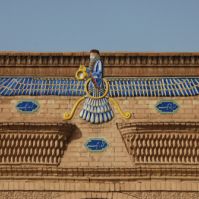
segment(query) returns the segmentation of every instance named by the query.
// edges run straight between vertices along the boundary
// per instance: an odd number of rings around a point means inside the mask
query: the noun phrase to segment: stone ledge
[[[170,190],[164,191],[166,190],[157,191],[149,190],[145,191],[141,189],[140,191],[138,188],[140,186],[131,186],[138,189],[128,191],[122,190],[120,190],[121,185],[119,183],[115,185],[117,186],[116,187],[112,186],[111,185],[109,189],[103,188],[105,186],[99,185],[95,188],[91,189],[82,190],[82,188],[78,189],[79,186],[83,186],[80,183],[77,187],[73,186],[74,190],[69,189],[69,191],[66,187],[65,189],[61,188],[58,191],[57,187],[53,191],[51,187],[51,189],[47,191],[46,188],[43,192],[41,189],[38,191],[31,190],[31,191],[27,190],[13,191],[11,190],[1,191],[0,194],[1,199],[17,199],[21,198],[32,199],[42,199],[46,198],[51,199],[57,198],[56,199],[91,199],[196,199],[199,197],[199,193],[198,191],[193,189],[192,191],[188,190],[181,191],[175,190],[170,191]],[[106,184],[106,186],[108,186],[109,187],[110,186]],[[65,186],[69,187],[69,185]]]
[[[89,178],[90,179],[96,179],[100,180],[107,179],[113,180],[122,179],[127,179],[131,180],[136,179],[187,179],[198,180],[199,174],[199,166],[177,166],[173,167],[170,165],[163,167],[151,165],[146,167],[147,166],[136,166],[132,168],[100,168],[92,167],[82,168],[84,167],[76,168],[68,168],[44,167],[18,166],[12,165],[14,166],[0,166],[0,179],[9,179],[12,175],[12,178],[16,178],[21,179],[26,178],[30,178],[34,179],[43,177],[41,178],[51,179],[49,178],[58,179],[56,178],[65,179],[80,179],[84,180]]]

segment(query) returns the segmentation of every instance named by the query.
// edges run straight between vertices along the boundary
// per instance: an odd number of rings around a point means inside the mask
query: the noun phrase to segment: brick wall
[[[130,120],[121,118],[120,114],[114,109],[115,115],[113,121],[103,124],[93,125],[79,118],[79,113],[83,104],[80,104],[75,114],[73,120],[67,121],[76,125],[75,134],[71,141],[68,145],[61,162],[60,166],[67,167],[130,167],[134,164],[127,152],[125,145],[116,126],[116,122],[128,122],[149,121],[147,122],[162,121],[183,121],[181,122],[190,121],[196,121],[199,117],[199,97],[194,97],[163,98],[148,97],[122,98],[116,98],[124,111],[129,111],[133,114]],[[32,97],[34,96],[21,96],[19,97],[1,97],[0,102],[0,122],[63,122],[63,115],[67,110],[69,113],[78,97],[48,96]],[[97,153],[89,152],[84,145],[87,139],[93,137],[103,137],[109,142],[109,146],[106,151]],[[171,99],[176,101],[180,107],[176,113],[172,114],[160,114],[155,108],[156,103],[162,99]],[[38,111],[34,113],[21,113],[16,108],[17,101],[24,99],[33,99],[39,101],[40,107]]]
[[[128,140],[128,136],[121,136],[122,132],[118,130],[116,123],[132,123],[143,122],[148,123],[163,122],[167,123],[167,127],[163,127],[163,135],[169,132],[169,122],[181,122],[187,125],[187,122],[196,122],[198,126],[199,112],[199,96],[191,97],[160,98],[156,97],[147,97],[115,98],[119,103],[123,111],[129,111],[133,114],[131,119],[123,119],[119,113],[114,109],[115,116],[111,122],[95,125],[87,122],[78,117],[83,103],[80,104],[72,120],[68,121],[63,121],[63,114],[70,111],[78,97],[50,96],[26,96],[6,97],[0,96],[0,121],[5,124],[15,122],[27,123],[30,122],[44,122],[51,123],[68,122],[74,124],[76,127],[64,153],[60,165],[46,166],[42,165],[0,165],[0,199],[17,199],[21,198],[34,199],[53,198],[60,199],[95,199],[136,199],[134,198],[145,199],[194,199],[199,198],[199,177],[198,173],[199,169],[197,161],[187,164],[180,160],[177,163],[172,161],[167,164],[151,164],[144,160],[141,165],[135,163],[125,144]],[[190,77],[199,75],[199,53],[113,53],[102,53],[102,57],[105,65],[105,76],[120,77],[142,77],[146,76],[154,77],[158,76],[163,77]],[[89,58],[88,52],[84,53],[30,53],[0,52],[0,74],[4,76],[56,76],[73,77],[80,64],[88,64]],[[91,152],[84,146],[87,140],[93,137],[105,138],[109,142],[109,146],[104,152]],[[156,110],[155,106],[158,101],[164,99],[175,100],[180,107],[176,113],[172,114],[162,114]],[[16,110],[16,106],[17,102],[25,99],[37,100],[40,106],[37,112],[31,113],[22,113]],[[180,149],[182,154],[195,148],[190,145],[193,141],[193,138],[186,150],[181,150],[185,146],[179,146],[179,143],[185,143],[186,136],[179,138],[183,130],[176,131],[183,127],[176,125],[177,130],[171,133],[176,135],[172,146],[170,152],[174,149]],[[197,126],[190,124],[187,134],[198,136]],[[137,130],[131,125],[129,129],[134,134]],[[158,144],[164,143],[164,137]],[[9,143],[7,147],[9,149],[10,140],[3,143]],[[153,129],[154,136],[157,129]],[[192,156],[197,157],[197,154],[191,154]],[[141,125],[139,131],[143,130]],[[145,147],[142,144],[141,149]]]

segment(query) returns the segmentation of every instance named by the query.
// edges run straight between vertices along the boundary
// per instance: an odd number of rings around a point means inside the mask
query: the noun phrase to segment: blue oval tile
[[[171,100],[161,100],[161,101],[157,103],[156,108],[159,112],[164,113],[175,113],[179,108],[179,106],[175,101]]]
[[[85,146],[89,151],[94,152],[100,152],[105,150],[108,146],[108,142],[103,138],[91,138],[87,140],[85,144]]]
[[[38,110],[39,106],[38,102],[37,102],[33,100],[22,100],[18,102],[16,106],[17,110],[19,110],[21,112],[30,113],[34,112]]]

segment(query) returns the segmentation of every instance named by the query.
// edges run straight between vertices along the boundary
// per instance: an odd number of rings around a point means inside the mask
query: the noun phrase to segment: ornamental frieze
[[[0,154],[1,152],[0,161],[0,165],[6,164],[4,165],[10,164],[14,165],[21,164],[25,165],[30,164],[39,165],[43,164],[44,165],[56,165],[60,164],[63,155],[67,145],[68,140],[70,137],[75,126],[69,124],[63,123],[0,123]]]
[[[70,112],[64,112],[64,120],[71,120],[73,117],[77,108],[81,102],[84,102],[79,115],[85,121],[95,124],[104,123],[112,120],[114,116],[113,107],[119,112],[122,118],[130,119],[132,113],[121,108],[119,102],[114,98],[119,97],[172,97],[191,96],[195,96],[199,94],[199,77],[153,77],[147,77],[137,78],[133,77],[129,78],[125,77],[121,78],[108,78],[104,77],[104,66],[102,60],[101,60],[99,51],[94,49],[90,53],[90,59],[89,66],[81,65],[74,75],[76,78],[60,78],[30,77],[0,77],[0,96],[15,96],[19,95],[44,96],[48,95],[67,96],[81,96],[74,104]],[[163,102],[157,105],[157,109],[163,112],[167,107],[167,114],[172,107],[172,113],[177,107],[176,103],[170,102]]]
[[[133,161],[137,164],[193,164],[199,164],[199,153],[198,149],[199,137],[199,123],[190,122],[184,123],[161,122],[153,123],[149,123],[131,123],[117,124],[118,128],[125,143],[128,152],[132,157]]]
[[[192,65],[199,66],[199,53],[124,53],[120,53],[102,52],[101,55],[104,64],[109,65],[139,65]],[[83,63],[89,63],[89,52],[63,53],[50,53],[18,52],[0,52],[0,66],[26,65],[43,66],[55,65],[62,66],[71,65],[77,66]]]
[[[105,72],[107,76],[121,76],[119,77],[128,76],[128,77],[135,76],[140,76],[138,77],[147,76],[190,76],[199,75],[198,69],[199,65],[199,53],[142,53],[106,52],[102,52],[101,57],[103,62],[106,66]],[[89,52],[59,53],[50,53],[18,52],[5,52],[1,51],[0,54],[0,75],[16,75],[23,76],[27,75],[42,76],[48,75],[53,76],[63,76],[72,77],[77,67],[83,63],[86,65],[89,63]],[[123,69],[121,74],[121,68]]]
[[[106,77],[107,82],[108,80],[109,89],[107,94],[111,97],[170,97],[195,96],[199,95],[199,77],[192,77],[188,78],[184,77],[143,77],[142,78],[130,77],[132,78],[124,77],[121,78],[115,77],[116,78]],[[0,76],[0,96],[64,96],[82,96],[86,94],[85,87],[86,80],[78,80],[74,78],[60,77],[32,77],[28,76],[24,77],[6,77]]]

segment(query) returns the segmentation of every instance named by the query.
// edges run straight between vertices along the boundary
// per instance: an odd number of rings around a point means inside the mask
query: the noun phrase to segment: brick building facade
[[[38,53],[0,52],[0,59],[0,152],[0,198],[5,199],[9,198],[52,199],[119,199],[123,198],[134,199],[194,199],[199,198],[199,53],[102,53],[102,58],[105,68],[105,78],[109,85],[108,96],[115,101],[109,100],[115,115],[111,121],[98,124],[93,124],[80,118],[79,114],[83,106],[83,101],[77,106],[73,116],[70,120],[64,120],[64,113],[70,113],[78,99],[85,94],[85,82],[74,79],[80,64],[88,65],[89,57],[88,52],[74,53]],[[125,118],[123,114],[130,111],[131,118]]]

